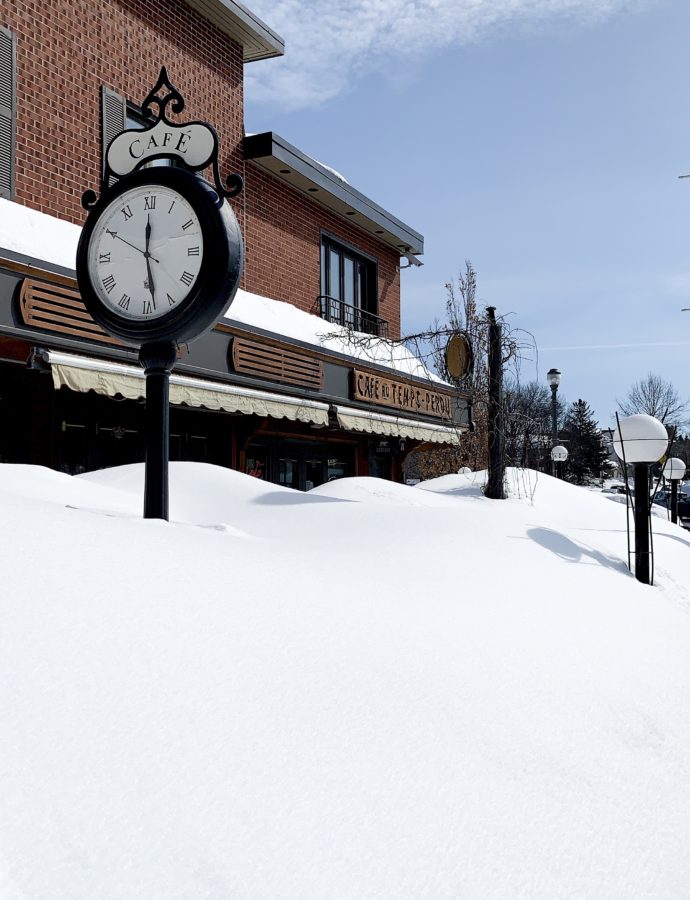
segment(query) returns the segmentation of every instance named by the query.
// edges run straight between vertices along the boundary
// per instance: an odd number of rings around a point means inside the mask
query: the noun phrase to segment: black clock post
[[[176,360],[177,353],[175,343],[164,341],[144,344],[140,349],[139,358],[145,372],[146,390],[146,441],[144,507],[144,518],[169,519],[169,377]]]
[[[178,348],[213,327],[230,305],[238,288],[243,262],[243,242],[237,221],[227,200],[242,191],[243,181],[238,174],[221,181],[218,163],[218,136],[210,124],[202,122],[173,123],[165,110],[180,114],[185,102],[162,69],[157,83],[141,105],[151,124],[145,129],[128,129],[115,136],[108,146],[99,198],[92,190],[83,194],[82,203],[89,212],[77,250],[77,274],[81,296],[90,315],[110,334],[127,344],[137,347],[146,382],[146,444],[144,518],[169,519],[169,383]],[[174,160],[175,166],[144,168],[154,159]],[[212,168],[213,182],[198,176],[206,168]]]

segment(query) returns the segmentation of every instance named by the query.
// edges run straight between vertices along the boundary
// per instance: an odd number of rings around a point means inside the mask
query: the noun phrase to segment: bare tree
[[[477,275],[470,261],[466,261],[456,280],[446,283],[446,321],[435,320],[426,331],[403,339],[418,357],[427,359],[439,375],[460,390],[467,391],[472,398],[473,431],[460,434],[458,445],[416,452],[414,460],[420,475],[426,478],[457,471],[460,467],[467,466],[474,470],[486,468],[488,461],[489,434],[488,425],[489,399],[488,380],[489,326],[488,309],[479,310],[477,295]],[[511,326],[506,316],[497,316],[496,321],[501,327],[501,361],[508,372],[517,380],[523,351],[528,347],[533,348],[533,336]],[[457,333],[464,334],[471,348],[473,363],[471,370],[460,378],[455,378],[447,369],[445,351],[448,338]]]
[[[550,461],[549,455],[552,443],[551,396],[548,388],[535,380],[524,384],[511,377],[506,383],[503,399],[504,407],[504,427],[506,459],[508,464],[517,467],[543,469]],[[564,412],[562,398],[558,398],[557,405],[558,422],[562,423]]]
[[[682,401],[677,391],[670,382],[650,372],[646,378],[632,385],[624,399],[616,401],[621,412],[625,415],[646,414],[655,417],[668,427],[672,426],[681,427],[688,423],[688,401]]]

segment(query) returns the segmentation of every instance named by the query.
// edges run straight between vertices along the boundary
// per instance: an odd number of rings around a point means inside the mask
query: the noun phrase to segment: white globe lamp
[[[686,468],[685,463],[681,459],[672,457],[666,460],[663,469],[663,474],[665,478],[671,481],[671,518],[672,522],[677,524],[678,520],[678,484],[685,474]]]
[[[680,481],[684,477],[686,469],[685,463],[679,458],[672,457],[667,459],[663,468],[663,474],[666,479],[673,481]]]
[[[551,459],[555,462],[564,462],[568,457],[568,449],[561,445],[556,445],[551,451]]]
[[[627,463],[633,464],[657,462],[664,454],[668,446],[668,437],[665,427],[658,419],[646,414],[631,415],[619,421],[619,425],[614,434],[613,446],[617,456]]]

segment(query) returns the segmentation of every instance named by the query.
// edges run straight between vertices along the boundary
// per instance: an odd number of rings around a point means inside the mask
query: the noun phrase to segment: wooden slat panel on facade
[[[319,390],[323,388],[324,372],[323,363],[319,360],[291,350],[263,344],[235,337],[232,343],[232,363],[235,371],[247,375],[294,384],[303,387]]]
[[[78,292],[61,285],[47,283],[26,277],[22,282],[20,294],[20,310],[23,322],[28,326],[38,327],[47,331],[76,336],[98,342],[121,346],[121,342],[105,333],[93,320],[86,310]]]

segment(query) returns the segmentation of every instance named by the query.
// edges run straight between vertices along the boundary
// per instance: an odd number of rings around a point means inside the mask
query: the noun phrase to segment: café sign
[[[113,173],[118,176],[125,176],[146,161],[164,156],[183,160],[189,168],[196,170],[207,165],[212,158],[215,148],[214,135],[207,125],[200,123],[190,123],[184,126],[175,125],[161,120],[154,127],[144,130],[128,130],[121,133],[111,142],[107,154],[108,165]]]
[[[185,105],[184,98],[169,80],[166,68],[162,67],[157,83],[145,98],[141,108],[147,127],[125,130],[116,135],[107,147],[101,188],[105,191],[114,177],[121,180],[155,160],[171,160],[182,164],[185,169],[196,173],[212,165],[214,186],[221,205],[223,199],[236,196],[242,189],[242,178],[236,174],[231,175],[222,182],[218,163],[219,149],[218,134],[208,122],[195,121],[179,124],[172,121],[168,115],[168,109],[177,114],[182,112]],[[88,208],[96,201],[89,191],[88,201],[82,203]]]
[[[423,387],[354,369],[353,374],[353,399],[365,402],[383,405],[411,413],[420,413],[452,421],[451,396]]]

